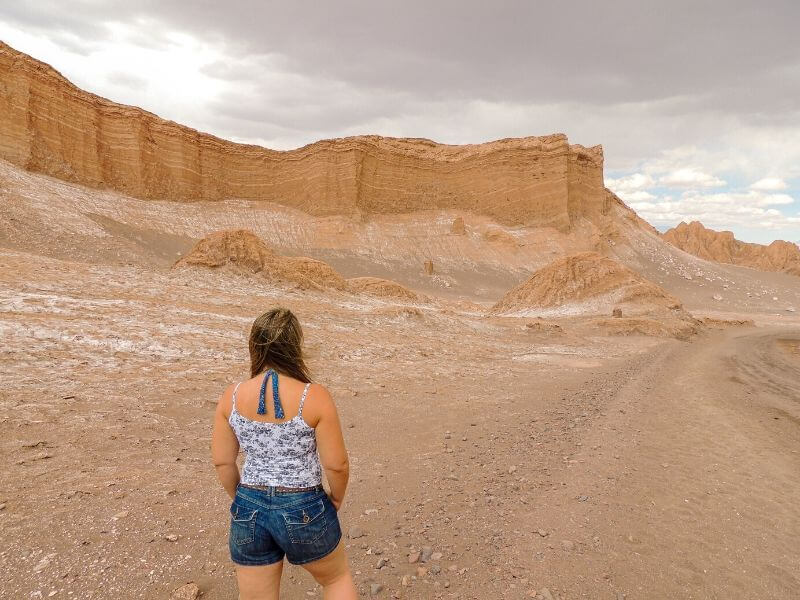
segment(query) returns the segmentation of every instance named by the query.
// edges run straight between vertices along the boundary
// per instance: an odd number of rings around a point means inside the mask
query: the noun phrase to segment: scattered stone
[[[170,597],[170,600],[195,600],[201,596],[201,592],[197,584],[193,582],[190,582],[173,590]]]
[[[371,509],[366,509],[364,512],[367,516],[378,513],[378,510],[373,508],[369,508]]]
[[[517,471],[517,467],[514,465],[513,465],[508,468],[508,472],[509,474],[513,474]]]
[[[434,552],[431,556],[431,560],[436,561],[441,560],[441,559],[443,556],[444,555],[440,552]]]
[[[440,565],[436,565],[436,564],[430,566],[430,572],[434,574],[438,574],[441,572],[441,568]]]
[[[542,596],[544,600],[554,600],[553,596],[548,588],[544,587],[539,592],[541,596]]]
[[[426,567],[420,566],[418,567],[417,568],[417,577],[419,578],[423,578],[428,573],[428,569]]]
[[[562,548],[563,549],[567,551],[571,551],[575,549],[575,543],[569,540],[562,540],[561,544]]]
[[[420,559],[422,563],[428,562],[431,558],[433,551],[431,546],[423,546],[421,553]]]
[[[719,294],[714,294],[712,297],[713,299],[717,301],[721,301],[723,299],[721,295]]]
[[[621,308],[614,308],[612,312],[612,317],[616,318],[620,318],[624,315]]]
[[[376,565],[376,569],[380,569],[389,564],[389,562],[388,558],[384,557],[380,558]]]
[[[419,551],[415,551],[408,554],[408,563],[410,564],[414,564],[418,562],[420,558],[421,554]]]
[[[377,596],[383,589],[383,585],[378,583],[372,583],[370,586],[370,595],[373,596]]]
[[[447,580],[445,580],[443,584],[443,585],[445,588],[449,588],[450,586],[450,582]]]
[[[164,539],[170,542],[176,542],[179,538],[179,536],[175,534],[166,534],[165,536],[164,534]]]
[[[113,516],[113,519],[116,520],[125,518],[129,515],[129,511],[125,510],[119,512]]]
[[[46,555],[35,565],[33,569],[34,573],[40,573],[49,566],[52,560],[57,554],[55,553],[51,553]]]
[[[424,269],[426,274],[429,275],[433,275],[434,271],[434,267],[433,262],[432,260],[426,260],[424,263]]]
[[[6,503],[0,503],[0,511],[5,510],[6,506],[7,506]]]
[[[401,585],[404,586],[409,586],[411,581],[409,576],[408,575],[404,575],[401,580]]]
[[[351,527],[348,532],[348,537],[351,539],[356,539],[364,536],[365,534],[363,530],[357,525]]]
[[[541,529],[536,532],[542,537],[547,537],[548,533],[544,530]]]

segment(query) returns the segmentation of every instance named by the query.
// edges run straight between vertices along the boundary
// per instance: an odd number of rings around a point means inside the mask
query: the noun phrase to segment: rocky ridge
[[[365,136],[320,141],[295,150],[281,151],[230,142],[160,118],[139,108],[118,104],[77,88],[53,68],[0,42],[0,157],[29,170],[92,187],[111,189],[139,198],[185,201],[236,199],[263,200],[299,209],[311,215],[349,215],[392,214],[431,209],[469,210],[508,225],[550,226],[566,232],[583,218],[599,223],[608,211],[610,199],[604,189],[602,148],[570,145],[565,134],[500,140],[484,144],[456,146],[440,144],[424,139],[400,139]]]
[[[767,245],[738,241],[730,231],[717,231],[705,227],[697,220],[688,224],[683,222],[663,234],[663,239],[684,251],[706,260],[749,267],[761,270],[787,273],[800,276],[800,245],[778,239]]]

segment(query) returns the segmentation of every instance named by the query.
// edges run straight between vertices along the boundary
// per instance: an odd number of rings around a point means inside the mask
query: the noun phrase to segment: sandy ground
[[[353,483],[341,515],[345,531],[357,525],[365,535],[346,541],[359,585],[366,595],[372,582],[383,585],[383,596],[477,598],[531,596],[610,598],[793,598],[800,589],[800,507],[800,325],[709,331],[689,343],[635,336],[610,338],[594,335],[577,320],[562,320],[563,334],[530,333],[519,321],[422,308],[417,311],[263,288],[247,281],[164,273],[131,267],[70,263],[9,251],[2,252],[2,451],[7,463],[0,486],[2,537],[0,596],[165,598],[177,585],[195,580],[209,598],[235,598],[235,586],[226,550],[227,498],[217,485],[208,460],[208,438],[214,401],[224,385],[245,375],[245,335],[252,315],[277,302],[294,308],[305,324],[315,374],[332,388],[340,407],[353,463]],[[319,595],[302,570],[290,568],[284,585],[287,599]],[[435,555],[423,564],[409,564],[409,554],[428,546]]]
[[[381,273],[427,293],[441,289],[443,299],[414,306],[343,294],[280,289],[258,280],[169,269],[169,264],[196,237],[190,219],[166,231],[168,205],[124,203],[117,197],[85,196],[66,184],[52,200],[63,220],[47,228],[46,205],[30,188],[0,202],[0,456],[0,598],[168,598],[174,587],[196,581],[206,598],[235,599],[236,587],[227,551],[228,499],[215,479],[208,452],[213,407],[224,386],[247,376],[246,335],[253,318],[276,303],[295,309],[304,325],[315,378],[330,387],[340,408],[352,464],[352,483],[340,517],[361,595],[391,598],[797,598],[800,594],[800,324],[800,283],[788,276],[706,263],[633,232],[617,256],[679,297],[695,315],[752,319],[756,326],[703,329],[687,341],[638,335],[611,336],[580,315],[549,318],[561,328],[539,331],[524,326],[530,319],[490,318],[481,310],[503,284],[519,282],[521,256],[504,272],[502,253],[493,251],[474,271],[444,268],[439,279],[415,286],[420,268],[379,261]],[[300,568],[286,569],[284,598],[322,597],[318,588]],[[373,257],[328,249],[345,276],[363,275]],[[409,216],[395,223],[383,251],[399,252],[401,227],[417,225]],[[454,264],[467,241],[449,240],[437,265]],[[253,210],[233,203],[215,213],[236,224]],[[324,250],[318,240],[289,250],[319,256]],[[4,172],[6,189],[29,175]],[[41,178],[43,195],[62,185]]]

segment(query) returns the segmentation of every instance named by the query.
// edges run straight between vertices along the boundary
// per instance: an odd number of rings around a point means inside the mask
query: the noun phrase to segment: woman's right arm
[[[315,386],[314,407],[319,419],[315,427],[317,444],[321,464],[325,472],[330,488],[330,498],[337,511],[342,505],[349,479],[349,462],[337,410],[330,393],[322,386]]]

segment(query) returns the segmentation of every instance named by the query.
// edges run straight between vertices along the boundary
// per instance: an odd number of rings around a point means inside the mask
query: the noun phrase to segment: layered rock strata
[[[321,141],[295,150],[279,151],[229,142],[161,118],[138,108],[118,104],[77,88],[54,69],[0,42],[0,157],[30,170],[98,188],[110,188],[139,198],[193,201],[233,198],[263,200],[296,208],[313,215],[345,214],[350,215],[390,214],[429,209],[465,210],[490,217],[506,225],[551,226],[566,232],[582,217],[597,222],[611,204],[604,189],[602,148],[570,145],[565,134],[502,140],[478,145],[450,146],[423,139],[398,139],[367,136]]]
[[[582,252],[557,260],[535,272],[530,278],[508,292],[492,307],[491,313],[508,315],[525,314],[533,310],[581,304],[584,312],[597,312],[610,310],[609,306],[617,304],[674,309],[681,308],[681,302],[659,286],[647,280],[617,261],[594,252]]]
[[[735,239],[731,231],[717,231],[704,227],[701,222],[694,221],[688,224],[681,222],[678,226],[667,231],[663,236],[665,240],[684,251],[704,259],[718,262],[744,266],[767,271],[783,272],[800,276],[800,247],[792,242],[777,240],[768,245],[743,242]]]

